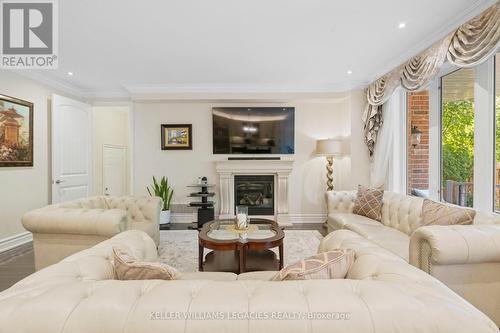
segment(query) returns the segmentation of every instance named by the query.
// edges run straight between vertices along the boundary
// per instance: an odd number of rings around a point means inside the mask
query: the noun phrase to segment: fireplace
[[[274,175],[234,175],[234,199],[235,206],[240,205],[248,206],[249,214],[253,216],[260,215],[272,216],[275,214],[274,205]]]
[[[271,214],[265,216],[275,221],[281,226],[287,226],[291,225],[289,210],[288,190],[289,186],[289,177],[293,167],[293,161],[280,159],[278,160],[229,160],[216,162],[216,171],[219,176],[219,212],[218,219],[233,219],[235,216],[235,207],[238,203],[236,195],[235,179],[241,177],[256,176],[260,177],[264,176],[274,180],[271,184],[273,192],[272,209],[266,206],[266,211]]]

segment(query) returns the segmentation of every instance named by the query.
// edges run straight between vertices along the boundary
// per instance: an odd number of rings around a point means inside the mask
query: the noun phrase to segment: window
[[[407,127],[406,131],[407,135],[407,194],[422,197],[429,197],[429,90],[407,93]]]
[[[495,136],[496,140],[495,151],[495,199],[494,208],[496,212],[500,211],[500,52],[495,57],[495,111],[496,123]]]
[[[441,78],[441,164],[441,200],[462,206],[473,207],[474,140],[474,89],[475,73],[474,69],[459,69]]]

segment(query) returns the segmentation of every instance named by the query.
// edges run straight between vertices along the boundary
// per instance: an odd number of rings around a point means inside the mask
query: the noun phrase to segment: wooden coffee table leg
[[[282,242],[279,246],[279,268],[280,270],[283,269],[284,257],[284,249],[283,244]]]
[[[246,246],[242,245],[244,246],[239,246],[238,250],[239,252],[239,272],[240,274],[245,272],[246,270]]]
[[[199,271],[203,271],[203,261],[204,251],[204,247],[201,245],[199,245]]]

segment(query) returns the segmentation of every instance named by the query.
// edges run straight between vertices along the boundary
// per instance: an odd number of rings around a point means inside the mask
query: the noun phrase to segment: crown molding
[[[130,92],[131,99],[134,101],[153,100],[239,100],[244,99],[253,100],[257,99],[262,100],[285,100],[303,98],[328,98],[335,97],[334,94],[357,89],[366,86],[366,83],[356,82],[357,83],[350,82],[336,85],[298,85],[258,84],[183,84],[155,85],[129,85],[124,87]]]
[[[130,101],[130,93],[126,91],[88,91],[83,94],[86,98],[95,102],[117,101],[118,102],[126,102]]]
[[[321,84],[317,85],[299,84],[202,84],[176,84],[154,85],[147,84],[129,85],[123,85],[124,90],[108,91],[88,91],[61,78],[55,77],[49,73],[42,73],[37,71],[21,70],[14,70],[13,72],[46,85],[56,90],[70,95],[82,100],[95,103],[104,102],[128,102],[132,101],[187,100],[263,100],[267,101],[276,100],[311,99],[318,99],[331,98],[334,94],[353,90],[364,89],[372,82],[395,68],[425,49],[489,7],[496,3],[496,0],[478,0],[473,3],[456,18],[446,23],[439,29],[417,43],[411,48],[387,61],[386,65],[369,75],[370,80],[346,82],[338,84]]]
[[[407,61],[441,39],[443,38],[464,23],[478,15],[488,8],[495,4],[498,0],[478,0],[473,3],[457,17],[443,25],[440,29],[435,31],[409,49],[388,61],[385,66],[378,70],[372,75],[370,75],[370,80],[365,85],[365,86],[391,71]]]
[[[67,82],[63,80],[52,77],[46,74],[42,74],[41,72],[37,72],[28,70],[10,70],[13,72],[22,76],[40,83],[50,87],[60,92],[63,92],[73,96],[79,99],[85,99],[85,91],[81,88],[76,85]]]

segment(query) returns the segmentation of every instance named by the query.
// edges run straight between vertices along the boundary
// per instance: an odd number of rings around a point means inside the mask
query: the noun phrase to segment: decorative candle
[[[236,206],[236,216],[235,227],[238,229],[243,230],[247,228],[248,224],[248,207],[243,205],[240,205]]]
[[[239,213],[241,214],[237,214],[237,228],[240,229],[246,229],[247,219],[247,215],[243,213]]]

